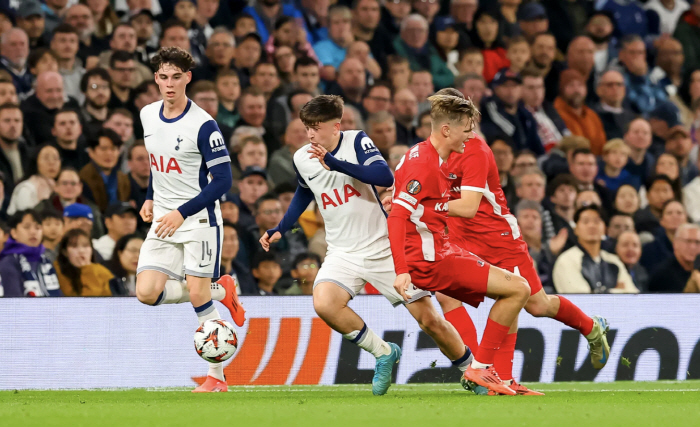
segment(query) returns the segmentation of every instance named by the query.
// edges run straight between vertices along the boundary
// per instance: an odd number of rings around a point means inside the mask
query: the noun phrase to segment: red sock
[[[514,354],[517,336],[517,332],[513,333],[507,334],[500,347],[496,353],[494,359],[494,367],[503,381],[513,380],[512,371]]]
[[[502,325],[489,318],[482,337],[481,343],[475,355],[475,360],[482,364],[491,365],[494,363],[495,354],[502,344],[511,326]]]
[[[564,297],[558,296],[560,303],[560,307],[554,319],[565,324],[570,327],[579,331],[585,336],[591,333],[593,326],[593,319],[588,316],[579,308]]]
[[[444,314],[445,319],[455,327],[463,341],[472,352],[476,351],[478,347],[477,332],[473,323],[473,322],[464,306],[459,306],[461,307],[452,310]]]

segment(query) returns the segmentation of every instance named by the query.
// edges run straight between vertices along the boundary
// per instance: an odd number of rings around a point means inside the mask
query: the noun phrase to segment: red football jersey
[[[396,168],[392,210],[389,217],[389,236],[397,274],[408,272],[406,262],[417,261],[434,261],[442,259],[450,251],[445,230],[447,222],[449,191],[450,183],[446,166],[429,140],[416,145],[409,150]],[[405,221],[405,233],[402,237],[400,232],[392,232],[397,221]]]
[[[452,153],[447,162],[451,184],[450,199],[460,199],[462,190],[469,190],[483,193],[477,214],[471,219],[456,217],[448,217],[449,233],[454,233],[458,236],[467,234],[476,235],[489,232],[500,232],[502,236],[511,235],[514,240],[520,236],[520,231],[516,219],[510,212],[507,206],[507,202],[500,183],[500,179],[494,156],[490,148],[481,137],[477,136],[465,143],[465,149],[463,153]]]

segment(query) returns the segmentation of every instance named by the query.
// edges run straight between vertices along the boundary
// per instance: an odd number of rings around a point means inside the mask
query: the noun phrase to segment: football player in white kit
[[[190,53],[177,47],[161,48],[151,61],[163,100],[148,105],[139,112],[143,123],[145,144],[150,156],[151,170],[147,199],[139,213],[146,223],[155,220],[142,247],[137,270],[136,297],[144,304],[155,305],[191,302],[201,325],[205,320],[221,318],[211,299],[221,301],[229,310],[236,324],[242,326],[245,319],[244,311],[238,300],[233,279],[225,275],[217,283],[212,283],[212,278],[219,278],[222,234],[222,220],[218,199],[231,189],[232,181],[230,159],[222,134],[211,116],[186,97],[185,90],[191,79],[191,70],[195,63]],[[221,363],[210,363],[207,379],[194,392],[228,391]]]
[[[265,251],[292,226],[311,201],[315,200],[324,219],[328,246],[327,255],[314,284],[313,299],[315,311],[329,326],[360,347],[377,357],[371,389],[375,395],[384,395],[390,386],[393,365],[397,363],[401,355],[401,349],[395,343],[388,343],[375,334],[347,304],[369,282],[394,305],[404,304],[426,333],[430,335],[453,364],[464,371],[471,360],[471,352],[465,346],[454,327],[438,314],[429,299],[430,293],[412,287],[407,293],[409,297],[407,302],[394,289],[395,273],[388,236],[387,215],[379,201],[375,186],[390,187],[393,183],[393,177],[390,169],[371,139],[362,131],[339,131],[343,110],[343,100],[338,96],[320,95],[301,108],[300,117],[306,128],[311,143],[299,149],[293,158],[299,184],[289,208],[279,225],[262,236],[260,242]]]

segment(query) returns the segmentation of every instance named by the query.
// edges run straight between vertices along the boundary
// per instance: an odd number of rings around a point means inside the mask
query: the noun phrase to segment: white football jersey
[[[309,144],[296,151],[294,158],[294,164],[297,171],[299,184],[311,190],[325,222],[326,238],[328,245],[328,255],[337,252],[349,255],[355,255],[364,259],[374,259],[391,255],[386,216],[375,187],[340,172],[326,170],[317,159],[309,159]],[[336,159],[355,164],[365,165],[384,160],[379,151],[364,131],[344,131],[341,135],[338,147],[331,153]]]
[[[150,157],[151,171],[151,182],[153,190],[153,212],[155,220],[193,199],[201,193],[211,180],[209,168],[222,163],[231,162],[224,139],[218,126],[211,116],[189,99],[186,108],[180,116],[170,119],[163,117],[163,100],[148,105],[141,110],[140,115],[143,126],[145,145]],[[218,200],[217,201],[199,212],[186,218],[179,231],[222,225],[222,219]]]

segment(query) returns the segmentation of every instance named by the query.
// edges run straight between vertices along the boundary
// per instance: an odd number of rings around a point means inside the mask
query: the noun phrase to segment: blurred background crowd
[[[547,291],[561,293],[699,292],[700,275],[700,187],[698,145],[700,134],[700,1],[672,0],[249,0],[0,0],[0,296],[133,296],[139,250],[149,226],[137,216],[145,197],[151,166],[138,111],[161,98],[148,63],[159,47],[178,46],[191,52],[197,63],[187,95],[217,121],[231,152],[234,186],[219,202],[225,219],[221,273],[234,275],[243,295],[309,295],[326,252],[324,222],[314,203],[268,254],[258,244],[259,235],[279,223],[297,187],[291,156],[309,141],[298,115],[302,106],[317,94],[338,94],[346,101],[341,130],[364,129],[393,169],[410,147],[431,134],[427,97],[440,88],[455,87],[479,105],[482,115],[477,130],[494,152],[503,188]],[[594,204],[602,207],[602,217],[575,214],[578,208]]]

